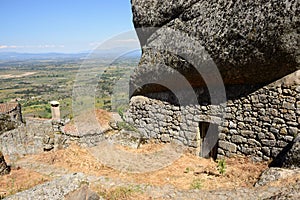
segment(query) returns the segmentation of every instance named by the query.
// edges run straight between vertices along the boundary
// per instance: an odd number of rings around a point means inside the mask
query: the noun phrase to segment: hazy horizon
[[[2,30],[0,34],[0,52],[32,53],[36,54],[47,53],[61,53],[68,54],[87,53],[92,51],[100,44],[113,37],[125,32],[134,30],[132,19],[130,0],[121,0],[101,1],[93,0],[81,1],[61,0],[44,1],[26,0],[22,1],[12,0],[2,0],[1,3],[0,21],[2,26]],[[120,45],[127,46],[137,46],[138,42],[137,38],[133,35],[131,40],[124,41],[120,40]]]

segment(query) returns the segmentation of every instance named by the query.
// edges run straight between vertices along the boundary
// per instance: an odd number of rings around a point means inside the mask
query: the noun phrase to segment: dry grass
[[[0,197],[3,197],[15,194],[16,193],[30,188],[50,180],[49,176],[45,176],[33,171],[24,169],[16,168],[17,169],[12,169],[11,173],[7,175],[2,176],[0,180]]]
[[[93,175],[107,175],[113,172],[115,170],[109,169],[111,168],[106,167],[100,163],[89,153],[87,149],[82,148],[77,145],[73,144],[68,148],[63,150],[62,150],[47,152],[37,155],[30,156],[35,160],[35,161],[48,164],[57,167],[67,169],[74,172],[82,172]]]
[[[147,154],[159,151],[163,149],[164,148],[164,144],[162,143],[158,143],[154,141],[150,141],[150,142],[145,144],[141,144],[139,148],[138,149],[134,149],[130,147],[119,145],[115,148],[122,150],[133,153]]]
[[[101,126],[102,129],[105,130],[110,128],[109,124],[112,119],[112,113],[109,112],[101,109],[97,109],[86,113],[80,117],[91,116],[95,116]],[[73,120],[65,125],[64,130],[67,133],[78,133],[77,127],[76,126]]]
[[[99,162],[91,155],[87,149],[72,144],[69,148],[62,150],[47,152],[37,155],[25,156],[25,160],[46,164],[59,168],[63,168],[73,172],[82,172],[91,175],[101,176],[126,182],[136,185],[145,184],[145,185],[162,186],[170,185],[180,190],[199,189],[205,190],[228,189],[243,187],[252,187],[257,180],[262,171],[266,169],[268,163],[264,162],[260,163],[253,163],[250,159],[243,157],[230,158],[225,159],[226,165],[226,170],[224,175],[220,175],[217,169],[218,164],[214,160],[201,158],[187,153],[184,154],[171,165],[162,169],[152,172],[135,174],[122,172],[105,166]],[[10,175],[3,176],[0,182],[0,194],[5,195],[10,195],[17,192],[34,186],[50,179],[35,172],[23,169],[13,169]],[[108,199],[149,199],[148,196],[133,186],[104,188],[103,186],[93,184],[90,188]],[[159,151],[165,145],[152,143],[144,145],[140,149],[136,150],[120,147],[126,151],[144,154],[151,152]],[[283,184],[281,182],[276,184]]]
[[[230,189],[238,187],[252,187],[263,170],[267,168],[267,165],[264,163],[252,163],[249,159],[245,158],[236,158],[226,159],[227,165],[227,169],[224,176],[220,175],[217,169],[217,163],[212,160],[200,158],[189,154],[184,154],[179,160],[175,161],[172,165],[165,168],[161,170],[151,173],[147,173],[140,176],[135,176],[134,178],[136,182],[142,183],[146,183],[159,186],[169,184],[167,185],[172,185],[177,188],[186,190],[190,189],[195,179],[202,180],[202,185],[201,189],[205,190],[209,190],[221,188],[226,189]]]
[[[238,187],[252,187],[263,170],[267,169],[267,163],[254,163],[249,159],[244,157],[230,158],[226,159],[227,168],[224,175],[220,175],[217,169],[217,163],[210,159],[199,158],[199,157],[189,154],[184,154],[176,161],[171,165],[163,169],[157,171],[137,174],[120,172],[105,166],[98,162],[87,150],[75,145],[71,145],[68,149],[45,153],[33,156],[35,161],[49,164],[58,167],[67,169],[74,172],[83,172],[87,174],[102,176],[106,176],[110,178],[119,178],[125,181],[140,184],[148,184],[156,186],[171,185],[179,189],[186,190],[190,189],[195,179],[199,179],[203,182],[201,189],[205,190],[209,190],[221,188],[226,189],[230,189]],[[129,150],[134,152],[145,153],[152,152],[160,149],[163,145],[159,144],[157,145],[145,145],[139,150]]]
[[[108,189],[100,185],[93,185],[92,184],[91,189],[96,192],[105,199],[110,200],[126,200],[145,199],[150,199],[152,198],[145,194],[144,194],[142,190],[139,188],[135,186],[130,185],[128,186],[123,186],[115,187]]]

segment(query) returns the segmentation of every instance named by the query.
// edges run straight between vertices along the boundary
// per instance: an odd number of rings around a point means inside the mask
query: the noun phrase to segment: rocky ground
[[[10,174],[2,177],[0,181],[0,194],[7,199],[300,199],[300,169],[290,170],[275,168],[268,169],[267,162],[255,163],[250,159],[244,157],[225,159],[226,166],[224,174],[220,174],[220,164],[209,159],[200,158],[192,155],[177,146],[151,143],[142,145],[139,149],[135,149],[117,144],[107,142],[91,148],[83,148],[75,144],[66,149],[25,156],[11,162],[7,156],[6,159],[12,170]]]

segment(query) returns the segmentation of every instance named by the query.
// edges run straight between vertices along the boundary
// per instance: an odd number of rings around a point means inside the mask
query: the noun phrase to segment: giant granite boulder
[[[272,0],[260,1],[262,0],[247,1],[239,0],[235,1],[229,0],[165,0],[132,0],[133,21],[143,48],[143,53],[139,68],[135,72],[131,81],[132,86],[139,85],[141,81],[148,73],[147,68],[151,68],[158,63],[162,63],[177,70],[185,76],[193,87],[201,87],[204,83],[199,75],[193,71],[193,66],[188,60],[169,51],[161,49],[154,51],[154,47],[158,44],[164,42],[168,45],[175,46],[185,42],[185,38],[179,38],[175,36],[177,34],[168,34],[165,30],[170,29],[184,34],[188,37],[195,39],[204,47],[206,51],[211,57],[220,71],[225,84],[266,84],[278,79],[299,69],[300,69],[300,12],[299,1],[289,0],[284,1]],[[182,51],[191,52],[196,52],[199,48],[190,44]],[[146,92],[161,91],[162,87],[154,86],[149,88]]]

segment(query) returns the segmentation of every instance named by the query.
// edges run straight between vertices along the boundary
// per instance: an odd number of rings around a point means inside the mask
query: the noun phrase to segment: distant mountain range
[[[8,52],[0,52],[0,60],[20,60],[39,59],[57,59],[76,58],[82,58],[87,56],[89,54],[87,53],[70,54],[58,53],[26,53]]]
[[[28,53],[8,52],[0,52],[0,60],[10,61],[25,60],[40,60],[67,59],[83,59],[92,54],[92,58],[107,58],[111,57],[114,58],[119,56],[126,57],[140,57],[141,53],[140,51],[136,51],[125,54],[123,53],[127,51],[123,49],[113,49],[111,50],[105,50],[89,51],[78,53],[69,54],[67,53]]]

